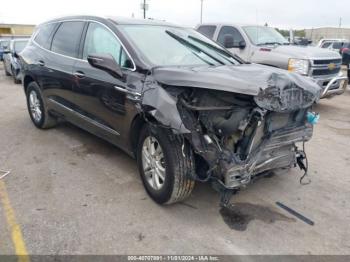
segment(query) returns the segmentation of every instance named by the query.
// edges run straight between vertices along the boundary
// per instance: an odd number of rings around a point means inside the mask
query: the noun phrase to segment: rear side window
[[[234,44],[235,46],[239,46],[240,41],[244,41],[244,40],[240,32],[235,28],[231,26],[223,26],[220,31],[218,38],[218,42],[223,45],[224,43],[225,35],[230,34],[228,35],[232,35],[234,40]]]
[[[216,26],[206,25],[204,26],[200,26],[198,29],[199,32],[208,37],[212,39],[214,35],[216,28]]]
[[[126,54],[121,44],[112,32],[105,27],[99,24],[95,23],[90,23],[87,32],[84,45],[83,54],[83,59],[87,59],[88,55],[93,54],[108,54],[112,55],[117,63],[122,67],[130,68],[132,65],[130,60]]]
[[[46,24],[39,27],[38,32],[34,39],[35,42],[44,48],[49,49],[50,42],[49,41],[51,34],[56,25],[55,23],[50,23],[52,24]]]
[[[72,57],[77,57],[77,51],[81,36],[84,25],[85,22],[79,21],[72,21],[70,22],[63,22],[58,29],[55,34],[53,38],[51,49],[54,52],[64,55]]]

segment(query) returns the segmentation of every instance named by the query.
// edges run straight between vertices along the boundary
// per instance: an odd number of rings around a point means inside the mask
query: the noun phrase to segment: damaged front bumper
[[[237,189],[249,183],[254,175],[260,174],[269,170],[276,170],[280,168],[289,168],[296,165],[296,159],[299,154],[300,153],[294,143],[309,141],[311,139],[313,131],[312,125],[308,124],[307,125],[296,128],[281,130],[274,132],[263,140],[249,156],[246,160],[239,163],[233,163],[229,165],[226,165],[226,171],[224,172],[225,182],[225,187],[228,189]]]

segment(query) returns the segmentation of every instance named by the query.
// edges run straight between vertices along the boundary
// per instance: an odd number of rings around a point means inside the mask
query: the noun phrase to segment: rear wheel
[[[169,204],[181,201],[188,197],[191,193],[194,187],[195,182],[191,179],[191,175],[194,170],[193,154],[189,148],[183,148],[183,143],[180,138],[171,134],[170,131],[159,128],[155,130],[151,129],[148,125],[145,125],[142,130],[137,150],[137,160],[140,174],[145,188],[150,197],[156,202],[160,204]]]
[[[43,129],[45,129],[53,127],[57,124],[57,120],[49,114],[46,106],[46,102],[43,98],[41,91],[39,87],[35,82],[31,82],[28,86],[26,92],[27,101],[27,105],[28,111],[32,121],[36,127]]]

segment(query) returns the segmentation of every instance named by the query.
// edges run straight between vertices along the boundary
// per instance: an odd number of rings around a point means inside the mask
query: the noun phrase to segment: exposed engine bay
[[[202,181],[214,181],[219,188],[226,190],[237,190],[248,183],[256,176],[269,171],[287,171],[298,164],[305,166],[302,162],[305,157],[305,152],[297,147],[296,143],[303,143],[311,139],[313,131],[313,125],[308,119],[309,114],[314,115],[310,110],[313,103],[319,99],[319,89],[306,89],[299,86],[293,81],[286,79],[284,74],[271,73],[266,81],[267,85],[263,88],[258,89],[256,95],[252,95],[251,90],[239,93],[225,89],[218,90],[202,87],[177,86],[167,83],[159,83],[151,77],[146,82],[146,87],[143,96],[142,104],[147,112],[163,125],[172,129],[175,134],[180,134],[193,150],[195,154],[195,162],[196,170],[195,174],[190,174],[194,179]]]

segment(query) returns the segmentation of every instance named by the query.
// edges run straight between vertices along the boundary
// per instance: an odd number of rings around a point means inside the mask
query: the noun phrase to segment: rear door
[[[72,74],[73,66],[77,59],[80,40],[86,22],[80,21],[66,21],[58,24],[58,25],[53,35],[51,42],[47,43],[47,47],[51,50],[44,50],[41,56],[36,57],[38,66],[42,68],[40,71],[40,84],[44,91],[44,95],[47,97],[50,104],[50,107],[59,112],[63,112],[67,116],[67,108],[70,108],[74,106],[72,88],[74,79]]]
[[[74,103],[78,106],[81,117],[85,119],[88,130],[120,146],[127,139],[129,126],[128,120],[133,113],[134,107],[127,101],[125,93],[121,92],[118,88],[125,89],[127,80],[130,73],[132,73],[134,66],[121,43],[113,31],[103,24],[96,22],[90,22],[86,31],[85,40],[81,45],[81,59],[76,61],[73,72],[74,76],[74,87],[75,99]],[[110,54],[121,67],[123,71],[123,77],[117,78],[112,76],[106,72],[93,67],[86,61],[89,54]]]

